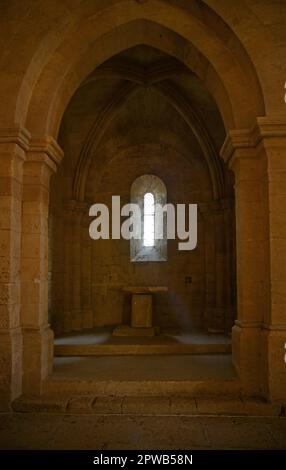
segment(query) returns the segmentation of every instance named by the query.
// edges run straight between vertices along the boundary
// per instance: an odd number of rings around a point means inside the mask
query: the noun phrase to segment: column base
[[[262,329],[261,338],[262,336],[262,344],[261,351],[263,363],[262,367],[263,383],[263,396],[270,401],[281,400],[286,400],[286,329],[271,329],[266,327]]]
[[[48,324],[37,329],[23,328],[23,393],[41,394],[43,382],[52,371],[53,363],[53,340],[54,336],[53,333]]]
[[[205,329],[211,333],[229,334],[233,326],[234,320],[233,321],[234,313],[233,308],[229,307],[210,307],[204,310],[204,325]]]
[[[261,369],[261,328],[257,327],[247,327],[236,325],[232,329],[232,354],[233,362],[241,381],[242,389],[243,394],[247,396],[262,396]]]
[[[22,351],[23,345],[21,328],[19,327],[9,330],[1,330],[0,333],[0,411],[5,411],[10,410],[10,403],[22,393]]]

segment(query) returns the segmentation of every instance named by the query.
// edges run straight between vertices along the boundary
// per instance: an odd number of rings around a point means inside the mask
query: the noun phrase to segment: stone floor
[[[231,342],[230,337],[217,334],[210,334],[193,331],[189,333],[171,329],[161,331],[160,335],[152,336],[112,336],[112,328],[98,328],[82,332],[65,334],[56,338],[54,342],[54,355],[59,357],[74,356],[116,356],[165,355],[174,354],[178,355],[183,354],[231,354]]]
[[[70,392],[73,396],[82,393],[106,396],[155,396],[165,395],[195,396],[203,394],[239,393],[239,381],[232,363],[231,355],[223,354],[206,355],[158,355],[153,357],[140,355],[136,356],[112,356],[54,357],[54,366],[52,374],[48,377],[45,388],[45,393]]]
[[[231,337],[220,334],[209,334],[198,331],[186,332],[181,332],[175,329],[161,330],[160,334],[155,336],[114,336],[112,333],[113,329],[105,327],[82,332],[61,335],[54,340],[54,355],[59,357],[74,356],[96,356],[149,355],[191,354],[227,354],[231,353]]]
[[[246,417],[209,417],[187,416],[157,416],[81,415],[44,414],[2,413],[0,417],[0,449],[81,449],[104,450],[112,449],[121,450],[132,449],[136,450],[157,449],[259,449],[286,449],[286,418]]]
[[[191,380],[214,379],[233,379],[236,375],[232,360],[231,355],[217,355],[183,355],[155,356],[151,358],[148,356],[119,356],[107,357],[103,356],[85,357],[59,357],[54,359],[54,363],[53,376],[88,378],[95,378],[99,381],[104,380],[127,380],[131,381],[140,380],[152,380],[156,381],[163,380]]]

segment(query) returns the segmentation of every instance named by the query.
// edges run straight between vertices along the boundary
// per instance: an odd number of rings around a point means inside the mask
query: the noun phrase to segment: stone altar
[[[157,328],[152,325],[152,296],[156,293],[169,291],[167,287],[160,286],[152,287],[143,286],[139,287],[128,286],[123,288],[123,292],[129,293],[132,297],[131,318],[131,326],[127,325],[121,325],[115,328],[113,332],[113,336],[153,336],[158,333],[158,326]]]

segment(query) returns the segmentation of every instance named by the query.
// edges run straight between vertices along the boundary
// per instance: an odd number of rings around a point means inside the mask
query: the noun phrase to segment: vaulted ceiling
[[[95,158],[99,166],[107,163],[117,149],[129,145],[143,143],[147,141],[173,145],[191,160],[199,159],[208,168],[214,198],[224,197],[227,191],[225,169],[219,156],[219,152],[225,137],[223,122],[215,102],[196,75],[174,58],[151,47],[142,45],[127,50],[113,57],[94,70],[85,80],[74,95],[65,113],[60,132],[60,141],[65,153],[66,169],[69,173],[72,181],[72,192],[75,199],[84,200],[85,186],[91,163]]]

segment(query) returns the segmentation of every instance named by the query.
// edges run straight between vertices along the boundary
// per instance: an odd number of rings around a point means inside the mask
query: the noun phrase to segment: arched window
[[[155,206],[154,195],[149,192],[144,195],[144,204],[143,227],[143,247],[153,247],[155,244]]]
[[[137,239],[135,238],[130,240],[130,257],[132,262],[161,261],[166,261],[167,259],[166,213],[159,217],[158,214],[158,206],[164,207],[167,202],[167,195],[166,186],[160,178],[154,175],[142,175],[133,182],[131,189],[131,202],[138,205],[141,213],[140,230],[141,236]]]

